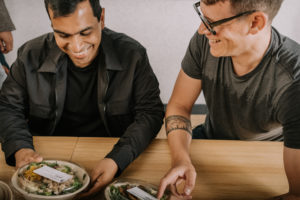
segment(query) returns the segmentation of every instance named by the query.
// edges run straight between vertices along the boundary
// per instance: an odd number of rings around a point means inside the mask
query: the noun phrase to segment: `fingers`
[[[31,149],[21,149],[15,153],[16,165],[17,168],[19,168],[23,166],[32,162],[41,162],[43,159],[43,157],[33,150]]]
[[[4,45],[1,40],[0,38],[0,50],[3,54],[5,49],[4,46]]]
[[[190,195],[192,190],[193,190],[195,185],[196,179],[197,174],[196,173],[194,170],[189,170],[185,175],[186,177],[184,190],[184,194],[186,195]]]
[[[91,176],[91,185],[88,191],[83,193],[79,195],[76,199],[91,199],[89,198],[95,195],[100,191],[107,185],[112,181],[116,173],[117,173],[118,167],[115,162],[111,159],[105,158],[98,163],[94,169]]]
[[[9,69],[7,67],[3,66],[2,66],[4,70],[7,75],[9,74]]]
[[[182,165],[178,165],[170,170],[165,177],[161,180],[157,198],[161,198],[162,197],[167,186],[170,185],[170,189],[172,193],[176,196],[184,197],[184,199],[190,199],[191,197],[191,193],[194,188],[197,174],[196,173],[195,169],[192,164],[184,164]]]
[[[172,185],[176,183],[176,181],[179,176],[179,174],[177,174],[175,170],[172,170],[162,179],[161,180],[159,188],[157,197],[158,199],[162,198],[163,195],[168,185]]]
[[[0,48],[1,52],[6,53],[10,52],[13,48],[13,37],[11,32],[7,31],[8,32],[0,32]]]
[[[98,177],[91,187],[87,192],[81,194],[76,198],[79,199],[91,199],[89,198],[95,195],[101,191],[107,184],[108,182],[101,176],[99,177]]]
[[[184,178],[180,178],[180,176],[176,181],[176,183],[171,185],[170,184],[170,189],[173,195],[172,194],[173,199],[177,199],[174,197],[178,197],[176,198],[182,200],[187,200],[192,199],[192,196],[190,194],[186,194],[184,193],[184,189],[186,182]]]

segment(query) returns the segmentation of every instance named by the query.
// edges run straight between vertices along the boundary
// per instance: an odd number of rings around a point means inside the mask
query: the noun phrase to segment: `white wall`
[[[192,5],[197,0],[101,0],[101,5],[106,8],[106,26],[116,31],[123,32],[139,41],[147,48],[150,62],[157,76],[160,83],[162,101],[166,104],[170,96],[178,73],[180,68],[181,61],[185,53],[189,40],[196,30],[200,22],[199,18],[194,11]],[[16,58],[16,52],[18,47],[28,40],[47,32],[51,31],[49,20],[45,10],[43,0],[5,0],[7,7],[16,26],[17,30],[13,32],[14,38],[14,50],[6,56],[8,63],[12,64]],[[300,16],[300,0],[285,0],[282,7],[274,21],[273,25],[282,33],[300,43],[300,28],[299,24]],[[205,103],[202,95],[196,103]]]

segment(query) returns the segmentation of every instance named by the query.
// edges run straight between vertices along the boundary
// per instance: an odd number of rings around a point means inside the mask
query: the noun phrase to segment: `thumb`
[[[186,175],[186,179],[185,183],[184,190],[185,195],[190,195],[194,187],[196,179],[196,173],[192,171],[189,171]]]
[[[43,157],[39,155],[38,154],[35,158],[34,156],[34,162],[42,162],[43,161]]]
[[[33,151],[30,157],[30,162],[42,162],[43,161],[43,157],[38,153],[34,151]]]

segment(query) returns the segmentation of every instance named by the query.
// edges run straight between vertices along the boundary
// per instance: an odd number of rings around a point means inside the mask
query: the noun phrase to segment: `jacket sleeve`
[[[160,95],[159,85],[156,77],[151,67],[147,55],[145,50],[141,58],[137,63],[134,78],[133,87],[134,115],[134,119],[133,123],[129,126],[123,135],[114,147],[112,151],[105,157],[112,158],[117,164],[119,168],[118,174],[122,172],[150,143],[156,136],[160,129],[163,123],[164,111],[164,107],[162,103],[159,95]]]
[[[15,160],[14,156],[15,152],[22,148],[29,148],[33,149],[32,135],[30,133],[28,129],[26,113],[28,102],[27,97],[28,97],[26,88],[25,73],[23,65],[21,61],[17,59],[17,61],[13,64],[10,72],[8,76],[3,85],[0,95],[0,140],[7,164],[11,165],[15,165]]]
[[[300,132],[299,134],[300,128],[300,103],[299,105],[300,99],[300,81],[298,80],[299,81],[294,81],[294,82],[281,96],[277,106],[277,117],[278,121],[282,124],[283,128],[284,141],[284,145],[287,147],[296,149],[300,149]]]
[[[0,22],[1,20],[0,27],[0,32],[8,31],[12,31],[15,30],[15,27],[10,17],[7,9],[5,5],[4,0],[0,0]]]

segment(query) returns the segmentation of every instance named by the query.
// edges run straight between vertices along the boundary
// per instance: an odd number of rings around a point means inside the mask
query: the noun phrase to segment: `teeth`
[[[92,46],[89,46],[87,47],[80,52],[76,53],[77,52],[72,52],[71,50],[71,52],[74,56],[79,57],[84,55],[87,54],[88,49]]]
[[[211,40],[213,39],[209,40],[211,43],[217,43],[221,41],[219,40]]]

